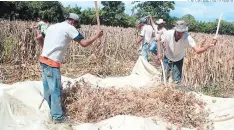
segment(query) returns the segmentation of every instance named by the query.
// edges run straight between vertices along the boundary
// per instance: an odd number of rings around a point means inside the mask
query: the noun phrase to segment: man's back
[[[141,35],[143,38],[144,36],[144,44],[145,42],[150,43],[151,42],[153,34],[153,30],[152,26],[148,25],[144,25],[142,28],[140,36]]]
[[[44,44],[42,52],[42,56],[49,58],[57,62],[61,63],[63,57],[67,49],[69,42],[79,34],[77,30],[73,26],[69,24],[65,21],[66,22],[59,23],[52,25],[46,30],[46,34],[44,42]]]

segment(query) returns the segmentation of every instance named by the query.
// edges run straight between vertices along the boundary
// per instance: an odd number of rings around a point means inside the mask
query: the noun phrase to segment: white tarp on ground
[[[141,57],[139,57],[130,75],[129,76],[117,77],[108,77],[103,79],[90,74],[87,74],[82,76],[75,79],[68,78],[64,77],[64,84],[66,84],[65,80],[66,81],[71,81],[71,83],[74,83],[82,79],[85,81],[89,82],[94,87],[113,87],[120,88],[130,86],[138,88],[141,87],[147,86],[154,83],[160,83],[161,77],[160,79],[161,74],[162,73],[157,70],[151,65]]]
[[[39,106],[42,101],[43,97],[43,89],[41,81],[26,81],[24,82],[20,82],[10,85],[4,84],[0,84],[0,130],[46,130],[51,128],[48,122],[50,122],[49,108],[45,100],[39,110]],[[64,83],[69,82],[73,83],[82,78],[87,81],[91,83],[93,87],[99,86],[100,87],[110,87],[114,86],[118,88],[126,86],[138,87],[142,87],[147,86],[153,83],[159,83],[160,77],[160,72],[140,57],[137,62],[131,74],[131,75],[123,77],[111,77],[103,79],[97,77],[89,74],[83,76],[76,79],[66,78],[68,77],[62,77],[62,82]],[[149,118],[145,118],[130,116],[116,116],[109,119],[99,122],[95,124],[84,124],[73,126],[73,129],[78,130],[154,130],[158,129],[162,130],[166,130],[167,124],[159,121],[155,122]],[[231,118],[234,116],[234,98],[213,98],[208,96],[202,95],[197,95],[208,103],[208,107],[213,113],[210,118],[217,120],[214,124],[216,130],[229,130],[234,129],[234,119]],[[60,129],[65,130],[64,127]]]

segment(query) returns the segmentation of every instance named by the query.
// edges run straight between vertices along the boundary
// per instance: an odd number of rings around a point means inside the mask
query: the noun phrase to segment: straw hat
[[[167,23],[162,19],[158,19],[160,20],[156,21],[157,24],[162,24]]]

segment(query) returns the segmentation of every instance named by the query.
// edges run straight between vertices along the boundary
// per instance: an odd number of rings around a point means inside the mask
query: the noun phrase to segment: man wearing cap
[[[161,41],[158,42],[158,47],[159,49],[161,47],[161,43],[165,42],[165,51],[164,62],[164,66],[166,73],[166,77],[168,81],[170,74],[171,69],[172,71],[172,78],[175,84],[176,83],[181,83],[182,78],[182,74],[183,60],[185,56],[186,52],[186,48],[189,47],[193,48],[194,51],[198,54],[200,54],[204,52],[209,48],[215,46],[215,45],[217,41],[216,39],[210,39],[204,46],[200,47],[196,44],[193,38],[189,35],[188,30],[187,24],[182,20],[178,20],[176,24],[174,28],[174,29],[166,31],[164,35],[162,37]],[[163,57],[160,51],[158,51],[158,57],[159,59],[163,59]]]
[[[156,55],[157,55],[157,49],[158,51],[157,47],[157,43],[161,38],[161,37],[163,34],[164,33],[167,31],[164,26],[165,22],[163,19],[158,19],[160,20],[156,21],[156,25],[152,18],[150,15],[150,20],[154,30],[154,37],[155,35],[154,40],[152,43],[150,47],[150,51]]]
[[[144,57],[145,60],[149,61],[149,53],[150,43],[152,40],[153,30],[152,26],[148,25],[147,22],[147,18],[141,18],[139,21],[139,25],[137,26],[141,29],[140,36],[139,38],[138,36],[137,43],[138,44],[142,42],[141,48],[139,49],[141,50],[140,55]]]
[[[61,88],[62,90],[61,80],[60,65],[68,47],[69,43],[73,40],[80,43],[79,44],[83,47],[87,47],[88,46],[103,35],[103,31],[100,31],[89,39],[85,40],[81,33],[77,31],[76,27],[80,27],[78,15],[74,14],[75,13],[70,13],[66,20],[66,21],[52,25],[46,30],[46,33],[43,46],[42,53],[39,60],[42,68],[42,75],[44,91],[44,98],[48,103],[49,106],[51,110],[50,111],[52,118],[55,123],[59,123],[63,121],[64,117],[64,115],[61,104]]]

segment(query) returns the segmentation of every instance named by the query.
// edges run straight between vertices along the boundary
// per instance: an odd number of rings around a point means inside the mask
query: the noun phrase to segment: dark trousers
[[[175,62],[171,61],[166,57],[164,59],[164,66],[166,78],[167,82],[168,81],[170,77],[170,72],[172,72],[172,76],[173,82],[177,83],[181,83],[182,79],[182,73],[183,63],[183,59],[180,60]]]

